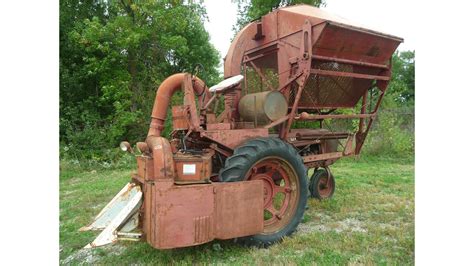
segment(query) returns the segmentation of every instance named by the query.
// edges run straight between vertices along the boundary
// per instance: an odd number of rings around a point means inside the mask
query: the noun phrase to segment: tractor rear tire
[[[291,235],[295,231],[303,216],[306,206],[308,195],[308,184],[306,168],[301,157],[292,146],[277,138],[260,138],[251,140],[234,150],[234,154],[226,159],[224,167],[221,170],[219,176],[221,182],[232,182],[248,180],[262,180],[264,184],[264,228],[263,233],[238,239],[246,245],[261,246],[266,247],[276,242],[280,241],[283,237]]]

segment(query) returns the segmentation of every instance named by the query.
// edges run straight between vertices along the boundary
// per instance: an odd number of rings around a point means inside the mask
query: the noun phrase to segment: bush
[[[91,149],[90,151],[86,151],[77,149],[72,145],[67,145],[61,144],[60,149],[61,167],[65,167],[69,169],[107,169],[126,168],[130,168],[135,164],[135,159],[132,154],[121,151],[118,147],[114,148],[96,150],[98,149]]]
[[[375,155],[386,155],[393,156],[414,155],[414,139],[413,114],[404,112],[400,110],[387,110],[379,112],[373,127],[367,137],[365,145],[363,149],[363,153]]]

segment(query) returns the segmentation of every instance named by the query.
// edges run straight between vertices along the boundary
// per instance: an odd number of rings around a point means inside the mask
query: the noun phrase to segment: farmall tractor
[[[247,25],[236,35],[225,58],[223,82],[209,88],[197,76],[186,73],[174,74],[163,81],[157,91],[146,141],[136,143],[137,170],[132,174],[131,180],[98,215],[93,222],[81,230],[103,230],[87,247],[101,246],[120,239],[143,240],[159,250],[199,245],[217,239],[237,239],[246,244],[267,246],[293,233],[302,219],[309,196],[321,199],[332,197],[335,189],[335,180],[328,167],[341,157],[358,155],[375,118],[391,76],[391,56],[403,39],[366,28],[308,5],[296,5],[276,10]],[[326,125],[339,119],[352,120],[350,130],[336,131]],[[172,113],[172,131],[169,138],[161,137],[169,108]],[[181,90],[184,96],[182,105],[169,106],[171,96]],[[121,149],[132,151],[130,144],[122,142]],[[314,168],[312,176],[308,178],[309,168]],[[218,108],[219,103],[224,103],[224,108]]]

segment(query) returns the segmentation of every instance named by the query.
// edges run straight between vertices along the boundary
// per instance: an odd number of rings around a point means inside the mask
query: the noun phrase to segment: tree
[[[61,141],[81,150],[101,149],[114,146],[121,140],[126,139],[133,142],[144,138],[148,127],[149,119],[156,89],[163,80],[170,75],[179,72],[191,72],[196,64],[200,63],[205,69],[199,75],[209,84],[213,84],[218,78],[219,55],[217,51],[210,43],[210,38],[203,25],[206,14],[201,4],[184,4],[180,1],[140,1],[122,0],[120,1],[69,1],[61,3],[61,59],[60,123]]]
[[[304,4],[313,5],[317,7],[325,6],[325,0],[233,0],[238,6],[238,17],[236,25],[233,27],[235,34],[244,26],[250,22],[254,20],[258,19],[264,15],[276,9],[287,6],[298,4]]]
[[[397,51],[392,57],[392,77],[391,82],[388,89],[389,95],[400,105],[409,105],[413,106],[415,98],[415,51]]]

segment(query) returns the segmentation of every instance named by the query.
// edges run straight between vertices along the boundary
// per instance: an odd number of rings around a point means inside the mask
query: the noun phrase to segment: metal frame
[[[296,121],[319,121],[322,126],[324,119],[359,119],[359,125],[356,132],[335,136],[346,140],[343,152],[334,152],[329,155],[320,154],[303,157],[306,164],[323,161],[327,164],[333,163],[335,159],[345,156],[359,155],[368,132],[372,125],[383,97],[391,75],[391,64],[381,64],[315,54],[312,51],[312,47],[319,39],[325,27],[330,25],[342,26],[338,23],[322,22],[312,25],[307,18],[298,33],[301,39],[299,47],[281,39],[250,49],[243,53],[242,64],[245,70],[248,65],[253,68],[269,90],[275,90],[258,67],[255,62],[277,53],[278,58],[279,86],[278,90],[288,97],[294,83],[296,88],[294,101],[290,107],[288,115],[270,123],[263,127],[267,129],[277,127],[281,139],[289,141],[288,137],[292,127]],[[368,92],[370,88],[366,90],[361,99],[361,111],[357,114],[322,114],[323,108],[312,108],[313,113],[299,113],[300,102],[304,88],[310,74],[322,76],[343,77],[372,80],[376,81],[377,87],[381,92],[373,110],[367,110]],[[312,62],[329,62],[369,68],[379,70],[378,75],[351,72],[335,71],[311,68]],[[245,78],[244,84],[246,93],[248,92],[247,75],[246,70],[244,74]],[[260,33],[265,32],[260,21]],[[321,140],[321,136],[311,140]],[[354,138],[356,148],[352,147]],[[272,45],[277,47],[269,49]],[[375,35],[372,31],[368,34]],[[332,111],[339,109],[335,107]],[[394,40],[400,41],[396,37]],[[295,51],[297,47],[300,51]]]
[[[226,158],[233,156],[235,149],[252,138],[276,136],[295,147],[307,167],[327,167],[341,157],[359,154],[385,94],[391,74],[390,57],[402,40],[393,36],[345,24],[314,7],[302,5],[279,9],[244,27],[237,35],[231,45],[224,64],[224,77],[240,74],[244,66],[244,94],[248,93],[248,82],[247,67],[253,68],[267,90],[276,91],[286,110],[264,125],[257,123],[257,96],[253,103],[255,115],[254,121],[242,121],[242,116],[249,120],[253,115],[239,115],[239,101],[246,107],[240,84],[232,85],[212,95],[201,79],[186,73],[175,74],[164,80],[158,89],[152,111],[150,127],[146,142],[137,144],[142,154],[137,157],[138,172],[132,175],[132,181],[99,215],[97,221],[86,228],[104,227],[105,231],[88,247],[96,246],[115,241],[120,236],[134,239],[143,235],[120,232],[121,225],[135,227],[135,223],[128,224],[127,219],[138,217],[146,241],[156,248],[165,249],[196,245],[216,239],[227,239],[258,234],[264,231],[262,199],[268,189],[273,190],[273,170],[266,172],[272,163],[266,162],[258,169],[259,164],[251,168],[255,174],[260,170],[253,181],[222,183],[216,177]],[[181,88],[184,95],[183,105],[172,108],[174,127],[169,140],[161,136],[171,97]],[[329,119],[359,119],[356,132],[325,130],[322,125]],[[274,86],[265,75],[265,64],[275,64],[279,87]],[[125,199],[126,207],[111,219],[103,219],[101,214],[114,212],[116,203]],[[319,129],[304,128],[294,129],[294,124],[300,121],[312,121],[319,124]],[[373,108],[368,93],[374,83],[381,92]],[[349,114],[333,113],[339,109],[356,107],[361,102],[360,111]],[[215,111],[216,100],[224,98],[224,110],[218,116]],[[336,142],[344,148],[340,151],[332,145]],[[280,213],[274,212],[272,218],[281,219]],[[270,180],[272,187],[264,186],[264,180]],[[136,194],[128,201],[129,190]],[[328,90],[324,98],[320,94],[324,89]],[[289,175],[284,183],[289,185],[291,179]],[[334,84],[323,83],[333,79]],[[311,102],[305,102],[308,93]],[[327,101],[330,94],[336,96]],[[139,203],[143,192],[143,204]],[[338,89],[342,94],[332,93]]]

